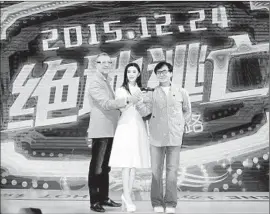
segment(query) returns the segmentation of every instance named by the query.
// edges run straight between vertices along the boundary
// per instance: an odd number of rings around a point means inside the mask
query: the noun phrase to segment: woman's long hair
[[[140,75],[139,76],[138,78],[137,76],[136,82],[138,87],[141,88],[141,71],[139,65],[136,63],[130,63],[126,65],[124,73],[124,80],[122,86],[123,87],[131,94],[130,91],[129,86],[128,82],[129,83],[127,75],[128,68],[131,67],[136,67],[136,68],[138,71]]]

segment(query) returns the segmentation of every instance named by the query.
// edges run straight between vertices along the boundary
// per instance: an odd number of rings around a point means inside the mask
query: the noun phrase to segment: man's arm
[[[96,102],[105,110],[115,110],[126,106],[126,98],[121,98],[114,100],[115,99],[110,99],[108,93],[104,87],[97,81],[92,81],[88,89],[88,93],[89,99],[91,99]]]
[[[182,89],[183,99],[183,112],[186,123],[187,123],[191,122],[192,116],[191,104],[189,95],[187,91],[188,90]]]

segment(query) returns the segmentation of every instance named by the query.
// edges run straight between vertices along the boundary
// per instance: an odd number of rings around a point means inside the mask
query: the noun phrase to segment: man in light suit
[[[90,209],[97,212],[106,212],[103,206],[120,207],[121,204],[115,202],[108,197],[109,189],[109,176],[110,168],[108,165],[112,147],[113,139],[120,114],[119,108],[125,107],[130,102],[135,103],[138,101],[137,97],[123,98],[115,100],[114,93],[109,83],[110,79],[108,76],[109,72],[112,70],[111,66],[112,62],[110,56],[105,53],[100,53],[96,59],[96,71],[90,76],[91,80],[88,90],[88,96],[91,108],[90,121],[88,131],[88,138],[92,140],[92,159],[89,168],[88,183],[90,198]]]

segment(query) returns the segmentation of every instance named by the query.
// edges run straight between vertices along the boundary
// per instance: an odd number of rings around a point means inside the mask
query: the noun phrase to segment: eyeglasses
[[[165,75],[170,71],[167,70],[163,70],[161,71],[157,71],[156,74],[158,75],[162,75],[160,74]]]
[[[103,62],[100,61],[95,62],[102,65],[108,64],[111,65],[113,63],[110,61],[101,61]]]

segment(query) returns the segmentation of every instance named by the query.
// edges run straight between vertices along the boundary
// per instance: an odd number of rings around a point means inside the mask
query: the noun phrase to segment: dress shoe
[[[164,213],[164,208],[161,206],[157,206],[155,207],[154,208],[154,212],[157,213]]]
[[[121,207],[122,204],[121,203],[117,203],[112,200],[108,198],[108,199],[104,201],[101,203],[103,206],[116,207]]]
[[[170,214],[172,214],[176,212],[176,209],[172,207],[166,207],[165,212],[165,213]]]
[[[105,212],[105,210],[99,202],[96,203],[91,205],[90,208],[92,211],[99,212]]]

